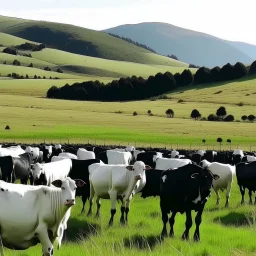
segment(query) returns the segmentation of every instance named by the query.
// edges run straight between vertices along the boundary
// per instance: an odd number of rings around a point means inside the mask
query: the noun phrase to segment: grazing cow
[[[205,160],[210,161],[208,162],[213,162],[217,160],[215,160],[217,153],[216,151],[206,151],[205,155],[204,156]]]
[[[26,153],[31,153],[32,155],[33,162],[36,162],[39,157],[39,149],[40,148],[36,147],[27,146],[25,150]]]
[[[171,229],[170,232],[170,236],[174,236],[174,230],[173,228],[177,212],[183,213],[186,212],[186,228],[182,236],[183,239],[187,240],[189,236],[189,231],[192,225],[191,211],[195,210],[197,213],[195,220],[196,224],[196,229],[194,235],[194,240],[199,242],[200,238],[199,227],[201,223],[201,219],[205,204],[210,193],[212,185],[213,180],[220,178],[216,175],[211,173],[208,169],[193,164],[189,164],[174,170],[169,170],[162,172],[160,182],[160,204],[162,215],[163,227],[161,235],[163,236],[167,236],[167,230],[166,225],[168,221],[168,213],[173,212],[169,221]]]
[[[244,154],[242,150],[237,149],[233,151],[232,159],[232,163],[235,165],[241,162],[244,156]]]
[[[71,159],[64,159],[60,161],[47,163],[43,164],[37,163],[33,165],[32,169],[32,173],[34,180],[34,184],[37,185],[45,185],[50,186],[51,183],[55,180],[64,180],[68,175],[71,169],[72,165]]]
[[[66,152],[62,152],[64,153],[60,153],[58,156],[67,158],[72,159],[77,159],[77,156],[74,154]]]
[[[40,186],[36,187],[27,185],[16,184],[12,184],[0,181],[0,214],[1,238],[4,246],[11,249],[24,250],[40,242],[42,245],[43,256],[53,256],[53,244],[57,237],[58,240],[58,250],[60,247],[63,234],[63,228],[65,224],[63,221],[67,222],[66,214],[75,203],[75,190],[77,186],[76,183],[81,186],[84,185],[84,181],[75,181],[69,178],[67,178],[62,181],[58,180],[52,183],[55,187]]]
[[[77,158],[78,160],[82,160],[95,159],[95,153],[91,151],[87,151],[87,150],[83,148],[79,148],[77,152]]]
[[[248,162],[251,162],[256,161],[256,157],[255,156],[247,155],[246,157]]]
[[[51,145],[47,146],[43,146],[42,150],[43,152],[43,160],[45,163],[49,163],[51,160],[52,151],[53,149]]]
[[[3,156],[1,157],[0,158],[0,171],[1,175],[0,179],[6,182],[7,182],[11,183],[13,179],[12,178],[13,174],[13,170],[14,166],[13,157],[11,156]]]
[[[236,171],[236,167],[229,164],[224,164],[216,162],[211,163],[206,160],[204,160],[200,163],[202,167],[206,167],[214,174],[218,175],[219,179],[213,181],[213,188],[216,194],[217,198],[216,205],[219,205],[220,198],[219,191],[220,190],[224,191],[222,190],[226,189],[226,202],[225,207],[228,207],[229,203],[229,201],[232,185],[233,179],[235,175]]]
[[[162,153],[155,151],[149,151],[147,152],[143,152],[138,154],[137,157],[137,161],[141,161],[145,163],[147,165],[152,166],[150,167],[155,167],[155,161],[157,158],[161,158],[162,157]]]
[[[189,159],[176,159],[170,158],[172,159],[166,158],[157,158],[155,162],[156,164],[155,169],[164,171],[170,169],[181,167],[188,164],[192,164],[191,160]]]
[[[252,191],[256,191],[256,161],[249,163],[240,163],[236,165],[236,172],[237,180],[240,190],[242,197],[241,204],[244,204],[244,199],[245,191],[246,187],[249,191],[249,197],[250,199],[249,204],[252,204]],[[256,203],[256,197],[255,199],[255,205]]]
[[[151,167],[146,165],[140,161],[136,161],[132,167],[132,165],[127,166],[125,165],[111,165],[93,164],[89,166],[90,192],[90,208],[88,214],[91,214],[92,211],[93,199],[95,193],[97,196],[97,211],[96,215],[100,214],[99,213],[99,198],[107,199],[111,199],[111,217],[109,222],[109,226],[113,224],[113,219],[116,212],[116,201],[119,197],[122,201],[121,213],[122,215],[120,220],[121,224],[127,222],[130,202],[133,196],[137,193],[142,190],[145,185],[146,181],[145,170],[151,169]],[[123,216],[125,212],[126,216]]]
[[[31,165],[33,162],[33,158],[32,153],[24,153],[19,156],[19,158],[15,157],[13,157],[13,162],[14,166],[13,168],[12,183],[14,183],[16,179],[20,179],[22,185],[23,184],[27,184],[29,177],[31,185],[33,182],[33,178],[31,174]]]
[[[8,156],[19,157],[19,155],[25,153],[25,152],[20,146],[18,147],[12,147],[4,148],[0,148],[0,157],[3,156]]]
[[[195,154],[192,154],[191,158],[192,162],[197,163],[195,164],[199,165],[201,161],[203,156],[202,155],[198,153],[193,153]]]
[[[109,150],[99,153],[98,158],[99,159],[104,163],[107,164],[120,164],[129,165],[131,162],[133,158],[131,152],[121,152],[112,150]]]

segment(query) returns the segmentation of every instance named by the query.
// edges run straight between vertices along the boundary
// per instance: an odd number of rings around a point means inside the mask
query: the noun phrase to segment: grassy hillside
[[[37,44],[37,43],[18,37],[17,37],[4,33],[0,32],[0,45],[9,46],[18,45],[26,43],[26,42],[31,43]]]
[[[241,50],[230,44],[226,41],[210,35],[182,28],[164,23],[139,23],[141,24],[129,25],[124,25],[104,30],[107,32],[130,38],[135,41],[147,45],[152,48],[157,52],[165,55],[170,54],[168,55],[174,54],[182,61],[202,66],[212,67],[217,65],[221,66],[229,62],[233,64],[238,61],[242,62],[250,65],[254,58]]]
[[[29,40],[42,43],[55,48],[74,53],[107,59],[109,59],[155,65],[180,66],[187,66],[187,64],[173,60],[172,59],[155,54],[129,43],[111,36],[105,33],[66,24],[55,23],[39,21],[33,21],[0,16],[0,32],[6,33]]]

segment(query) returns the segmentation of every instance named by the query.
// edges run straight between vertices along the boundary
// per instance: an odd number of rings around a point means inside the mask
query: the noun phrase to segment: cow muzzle
[[[137,181],[140,180],[141,180],[141,175],[138,175],[133,178]]]
[[[67,199],[65,205],[69,207],[73,206],[74,204],[75,206],[75,199],[69,199],[68,201]]]

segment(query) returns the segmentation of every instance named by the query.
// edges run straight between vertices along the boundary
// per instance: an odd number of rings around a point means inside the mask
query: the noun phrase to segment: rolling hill
[[[6,33],[18,37],[45,44],[49,47],[77,54],[112,60],[125,61],[150,65],[178,66],[183,67],[188,66],[187,64],[159,55],[153,53],[140,47],[134,45],[109,35],[106,33],[75,26],[66,24],[38,21],[27,20],[2,16],[0,16],[0,32]],[[14,44],[16,44],[16,39],[14,40]],[[8,40],[8,44],[10,44],[10,40]],[[0,45],[1,43],[1,36],[0,38]]]
[[[235,64],[238,61],[243,62],[245,64],[250,64],[256,57],[256,46],[251,46],[247,44],[240,44],[235,42],[231,42],[203,33],[190,30],[164,23],[152,22],[150,23],[143,23],[132,25],[128,24],[108,29],[104,32],[116,34],[120,36],[127,37],[139,43],[144,44],[152,48],[157,52],[164,55],[173,54],[177,56],[179,60],[201,66],[213,67],[216,66],[222,66],[227,63]]]

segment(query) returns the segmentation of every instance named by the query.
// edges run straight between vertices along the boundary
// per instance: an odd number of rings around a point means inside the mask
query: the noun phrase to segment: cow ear
[[[79,179],[74,179],[75,182],[77,187],[82,187],[86,184],[83,180]]]
[[[130,171],[133,171],[133,166],[131,165],[127,166],[126,165],[126,169]]]
[[[56,180],[51,183],[51,184],[55,186],[56,187],[60,188],[62,185],[62,181],[60,180]]]
[[[151,170],[152,169],[151,166],[147,165],[145,165],[145,169],[147,170]]]
[[[220,178],[217,174],[213,174],[213,179],[216,180]]]
[[[198,177],[199,173],[195,173],[191,175],[192,180],[193,179],[196,179]]]

